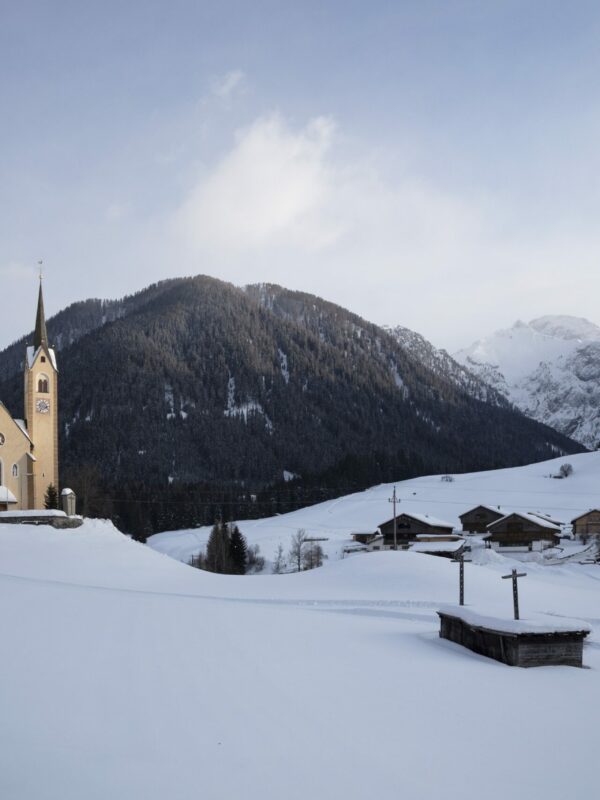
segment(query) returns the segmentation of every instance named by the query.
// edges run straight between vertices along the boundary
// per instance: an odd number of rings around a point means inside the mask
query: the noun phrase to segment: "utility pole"
[[[393,549],[397,551],[397,526],[396,505],[399,500],[396,493],[396,487],[394,486],[392,497],[387,501],[393,503],[393,542],[394,540]]]

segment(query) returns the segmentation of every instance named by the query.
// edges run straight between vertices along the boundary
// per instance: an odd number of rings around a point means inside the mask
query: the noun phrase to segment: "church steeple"
[[[41,275],[40,276],[40,281],[37,311],[33,345],[36,349],[42,346],[48,348],[48,343],[46,325],[43,298]]]

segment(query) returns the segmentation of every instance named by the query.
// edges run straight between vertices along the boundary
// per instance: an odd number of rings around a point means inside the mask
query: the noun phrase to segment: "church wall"
[[[2,485],[6,486],[14,495],[18,501],[16,505],[11,504],[8,509],[27,509],[29,505],[28,478],[28,471],[30,460],[27,456],[30,450],[30,443],[3,406],[0,406],[0,431],[5,437],[4,445],[0,445],[0,461],[2,465]],[[13,475],[13,465],[17,467],[17,476]]]
[[[28,430],[34,445],[33,453],[36,459],[34,466],[34,487],[33,508],[43,508],[48,485],[53,484],[58,490],[58,421],[57,404],[58,398],[57,383],[58,377],[53,368],[48,352],[41,348],[31,368],[26,369],[25,394],[25,402]],[[48,392],[38,392],[38,383],[41,375],[48,378]],[[46,413],[40,413],[37,405],[40,400],[48,401],[50,408]]]

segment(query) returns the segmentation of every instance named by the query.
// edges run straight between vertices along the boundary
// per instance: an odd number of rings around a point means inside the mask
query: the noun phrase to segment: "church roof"
[[[31,442],[31,439],[29,435],[24,421],[14,419],[2,401],[0,401],[0,408],[4,409],[4,410],[10,419],[16,426],[25,437]]]
[[[40,351],[43,350],[49,355],[52,365],[55,371],[58,372],[56,357],[54,349],[44,346],[43,348],[32,346],[27,346],[26,351],[27,366],[31,369]]]
[[[48,348],[48,342],[46,326],[41,277],[40,278],[40,282],[36,320],[34,336],[34,348],[44,347]]]

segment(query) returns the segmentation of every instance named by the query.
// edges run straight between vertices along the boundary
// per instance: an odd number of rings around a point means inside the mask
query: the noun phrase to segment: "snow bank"
[[[333,562],[310,572],[252,577],[215,575],[196,570],[129,539],[105,522],[88,520],[74,532],[45,527],[0,525],[0,640],[2,644],[2,678],[0,685],[0,798],[48,800],[147,800],[258,797],[262,800],[321,798],[412,800],[479,800],[483,790],[487,800],[594,796],[597,779],[597,709],[600,703],[600,649],[597,641],[585,649],[588,671],[557,667],[529,671],[509,669],[438,638],[436,609],[455,600],[459,586],[456,563],[408,552],[371,553]],[[599,615],[600,585],[597,566],[545,568],[532,566],[520,594],[524,617],[539,610],[590,618]],[[505,563],[465,567],[467,601],[511,609]],[[568,763],[555,770],[548,760],[548,742],[568,742]],[[468,752],[468,778],[460,767]]]

